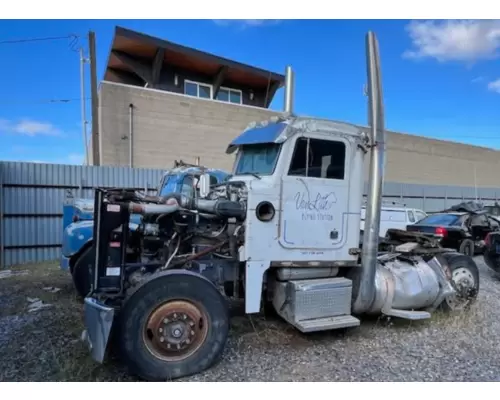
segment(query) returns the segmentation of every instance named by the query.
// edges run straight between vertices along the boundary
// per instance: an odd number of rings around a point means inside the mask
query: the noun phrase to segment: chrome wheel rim
[[[451,278],[451,283],[456,292],[446,298],[446,302],[452,310],[462,310],[470,305],[472,298],[471,294],[475,293],[476,287],[476,281],[471,271],[467,268],[461,267],[453,270]]]

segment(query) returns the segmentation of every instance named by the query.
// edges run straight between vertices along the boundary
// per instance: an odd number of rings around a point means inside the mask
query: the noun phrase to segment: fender
[[[67,270],[68,268],[72,272],[75,265],[78,260],[87,249],[91,248],[94,242],[93,243],[93,238],[92,238],[84,244],[78,251],[70,257],[67,258],[67,265],[68,263]]]
[[[129,299],[143,287],[148,283],[156,279],[162,278],[164,277],[180,275],[196,277],[201,279],[210,284],[220,292],[216,285],[209,279],[200,273],[188,270],[180,269],[172,269],[154,273],[150,275],[138,284],[126,291],[126,296],[121,307],[125,307]],[[221,297],[226,300],[222,295],[221,293]]]
[[[85,244],[92,240],[93,235],[94,221],[90,220],[85,221],[81,221],[70,223],[63,231],[62,254],[65,257],[70,257],[74,255],[80,251]]]

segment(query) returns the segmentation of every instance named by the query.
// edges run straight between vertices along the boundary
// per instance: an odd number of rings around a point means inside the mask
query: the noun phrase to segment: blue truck
[[[94,224],[94,199],[71,198],[67,200],[63,207],[63,227],[62,248],[60,262],[60,268],[71,273],[75,288],[79,296],[84,297],[90,291],[89,267],[93,265],[94,259],[92,251]],[[196,188],[196,184],[201,174],[206,173],[210,174],[210,184],[214,185],[222,183],[230,177],[229,173],[223,170],[208,168],[176,161],[173,168],[165,172],[157,189],[157,196],[164,196],[170,193],[178,193],[189,197]],[[130,230],[135,230],[139,226],[142,216],[137,214],[131,214],[129,226]]]

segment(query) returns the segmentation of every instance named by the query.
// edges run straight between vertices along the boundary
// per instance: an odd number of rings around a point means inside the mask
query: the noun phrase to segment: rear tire
[[[463,254],[468,256],[473,257],[475,253],[475,246],[474,242],[470,239],[466,239],[462,241],[460,245],[459,252]]]
[[[90,292],[91,284],[91,269],[93,266],[95,259],[95,254],[94,247],[90,247],[81,254],[76,261],[71,271],[73,283],[79,297],[84,298]]]
[[[211,282],[200,276],[180,272],[177,274],[165,275],[146,283],[126,301],[119,315],[119,332],[117,336],[120,353],[128,367],[130,372],[148,381],[165,381],[199,373],[209,368],[219,360],[225,347],[229,330],[229,312],[226,300]]]
[[[476,300],[479,292],[480,284],[479,270],[475,262],[471,257],[457,253],[449,253],[443,255],[447,262],[449,267],[449,272],[451,276],[451,282],[457,293],[447,298],[441,305],[442,310],[447,312],[454,311],[460,311],[468,309]]]

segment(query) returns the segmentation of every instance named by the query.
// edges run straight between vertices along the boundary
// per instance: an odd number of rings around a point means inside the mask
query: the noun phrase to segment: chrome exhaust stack
[[[294,98],[295,84],[294,73],[291,66],[287,66],[285,76],[285,82],[284,105],[284,112],[289,115],[292,115],[294,111]]]
[[[383,101],[378,40],[371,30],[366,36],[366,46],[368,89],[368,108],[370,152],[369,171],[369,176],[368,180],[369,186],[367,199],[365,223],[363,237],[361,280],[357,297],[353,305],[353,311],[358,314],[367,311],[373,303],[375,296],[375,280],[377,263],[382,195],[384,176],[385,152],[385,134]]]

